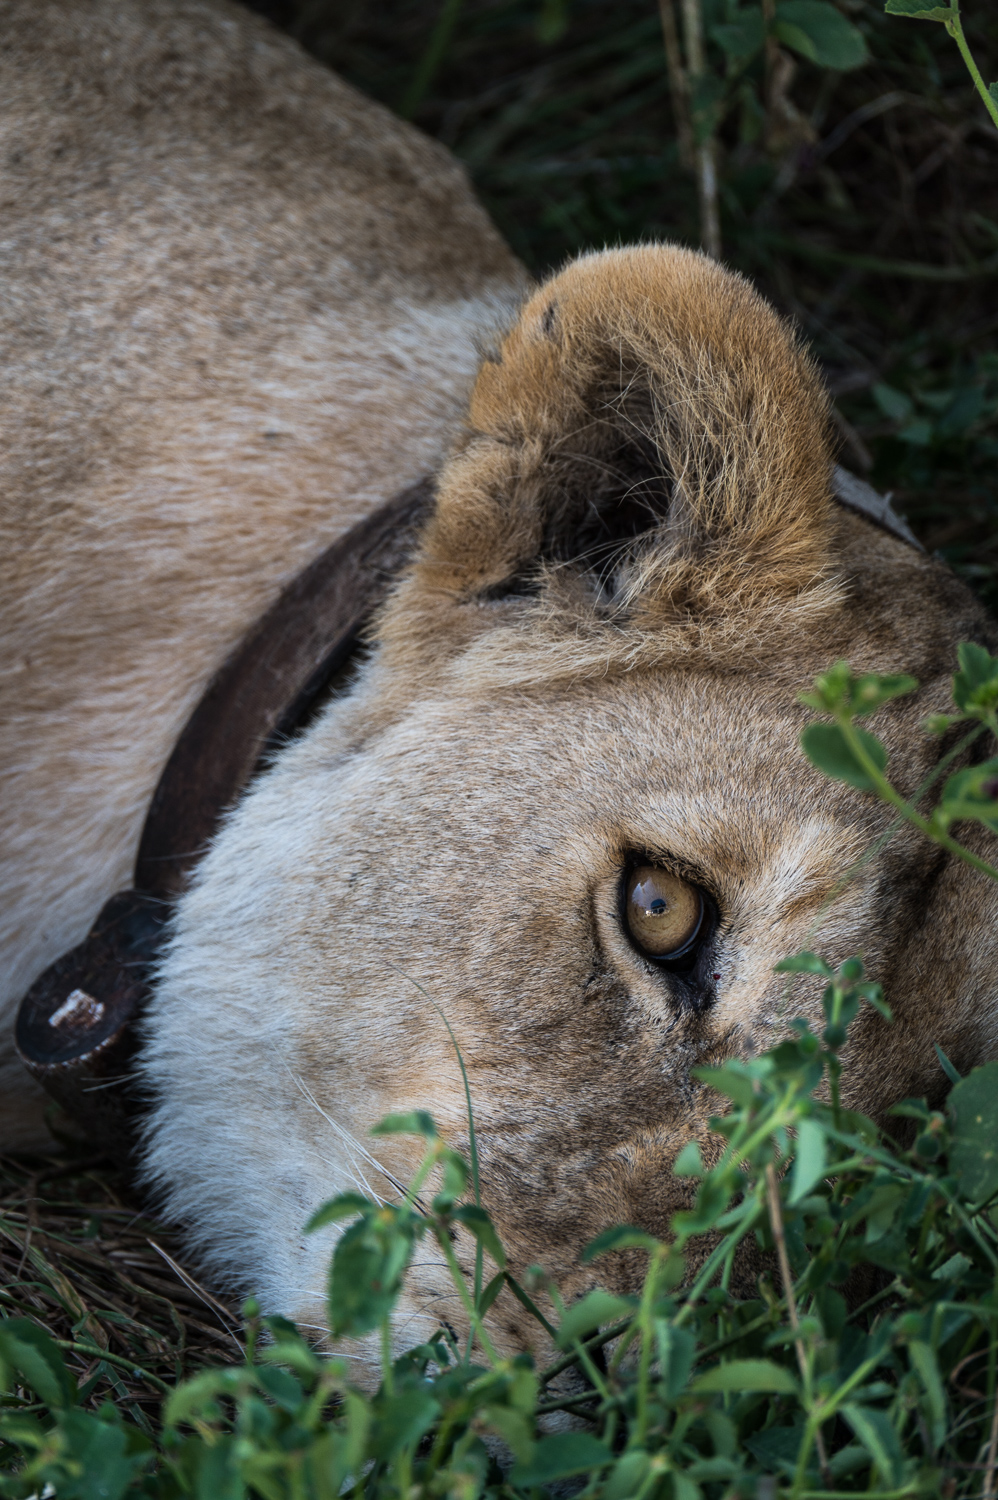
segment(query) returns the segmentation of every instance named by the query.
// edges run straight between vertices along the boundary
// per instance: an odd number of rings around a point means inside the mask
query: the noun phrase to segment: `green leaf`
[[[556,1337],[556,1330],[544,1315],[533,1300],[516,1279],[506,1271],[505,1276],[506,1284],[524,1308],[545,1330],[553,1341]]]
[[[765,33],[761,11],[750,9],[741,11],[734,22],[715,25],[710,28],[710,35],[729,58],[735,61],[748,60],[763,48]]]
[[[478,1314],[483,1317],[494,1303],[505,1284],[505,1271],[499,1271],[490,1281],[483,1291],[478,1306]]]
[[[998,82],[993,82],[988,85],[988,92],[989,96],[994,103],[998,106]]]
[[[699,1145],[696,1140],[691,1140],[682,1148],[673,1165],[673,1175],[680,1177],[702,1177],[705,1173]]]
[[[303,1404],[304,1396],[300,1383],[285,1370],[274,1366],[265,1367],[257,1369],[257,1379],[262,1389],[281,1409],[289,1413],[297,1412]]]
[[[424,1384],[413,1384],[388,1396],[382,1394],[376,1405],[374,1432],[370,1441],[371,1456],[388,1461],[403,1448],[414,1448],[440,1413],[442,1407]]]
[[[901,427],[897,433],[898,440],[917,446],[926,446],[932,441],[933,431],[931,422],[927,418],[919,417]]]
[[[960,1252],[956,1252],[932,1273],[932,1279],[941,1281],[958,1283],[972,1267],[972,1262]]]
[[[881,1479],[892,1485],[900,1485],[902,1476],[903,1457],[897,1434],[886,1413],[877,1409],[844,1402],[840,1411],[877,1467]]]
[[[776,6],[776,36],[789,46],[820,66],[838,70],[848,70],[864,65],[868,60],[869,54],[863,34],[834,6],[823,0],[779,0]]]
[[[701,1067],[691,1070],[693,1075],[710,1086],[723,1096],[729,1098],[742,1107],[750,1107],[759,1102],[760,1098],[758,1079],[740,1059],[732,1059],[721,1067]]]
[[[947,778],[935,817],[946,827],[957,821],[971,820],[979,822],[993,833],[998,833],[998,759],[993,759],[959,771]]]
[[[965,642],[958,645],[958,658],[960,669],[954,676],[952,685],[954,701],[960,709],[975,716],[979,716],[998,705],[998,658],[992,657],[986,649],[974,643]]]
[[[542,1486],[554,1481],[600,1468],[611,1462],[613,1455],[606,1445],[587,1432],[559,1432],[543,1438],[538,1444],[530,1462],[516,1464],[509,1477],[515,1487],[530,1488]]]
[[[977,386],[968,386],[957,390],[937,421],[937,432],[944,437],[963,435],[974,424],[986,406],[985,390]]]
[[[893,1227],[898,1213],[907,1196],[907,1190],[903,1184],[894,1182],[882,1185],[875,1189],[866,1206],[867,1228],[864,1241],[869,1245],[883,1238]]]
[[[656,1318],[655,1325],[661,1367],[665,1380],[667,1397],[674,1401],[684,1390],[688,1382],[696,1354],[696,1339],[687,1329],[674,1327],[665,1318]]]
[[[709,137],[719,126],[725,99],[725,89],[723,81],[709,72],[704,72],[690,82],[690,109],[694,140],[698,144]]]
[[[558,1329],[558,1348],[567,1349],[573,1342],[600,1327],[615,1323],[634,1314],[637,1306],[635,1299],[626,1299],[597,1288],[567,1309]]]
[[[378,1206],[360,1193],[349,1191],[330,1200],[315,1211],[304,1227],[304,1233],[311,1233],[332,1222],[374,1209]]]
[[[754,1434],[745,1440],[744,1445],[753,1456],[760,1460],[767,1472],[780,1471],[791,1479],[795,1471],[804,1427],[803,1423],[790,1427],[773,1427]]]
[[[424,1221],[416,1221],[399,1210],[392,1213],[382,1208],[377,1217],[364,1218],[349,1227],[338,1241],[333,1258],[329,1285],[328,1306],[334,1337],[348,1335],[356,1337],[373,1330],[389,1315],[399,1294],[417,1235],[422,1232]]]
[[[952,7],[936,5],[935,0],[886,0],[885,12],[890,15],[905,16],[911,18],[944,22],[952,19],[956,13]]]
[[[872,394],[876,403],[884,415],[892,421],[899,422],[910,420],[914,414],[914,407],[910,398],[904,393],[886,384],[878,382],[872,386]]]
[[[805,1118],[801,1120],[797,1128],[797,1141],[791,1177],[791,1189],[788,1202],[792,1207],[800,1202],[826,1174],[826,1150],[824,1129],[817,1121]]]
[[[468,1184],[469,1174],[468,1164],[456,1151],[446,1150],[442,1158],[443,1178],[440,1190],[435,1199],[435,1205],[439,1205],[439,1211],[445,1211],[450,1208],[454,1201],[463,1194]]]
[[[197,1420],[216,1421],[222,1412],[216,1399],[220,1396],[230,1396],[240,1380],[241,1372],[237,1370],[203,1370],[174,1388],[167,1398],[164,1408],[164,1426],[171,1428]]]
[[[926,1395],[926,1401],[929,1411],[933,1444],[937,1447],[943,1442],[947,1429],[947,1402],[935,1352],[929,1344],[914,1339],[908,1346],[908,1352],[911,1363],[921,1379]]]
[[[535,1445],[532,1422],[524,1412],[507,1406],[490,1405],[480,1410],[478,1420],[498,1433],[516,1458],[522,1463],[528,1462],[533,1455]]]
[[[328,1368],[328,1362],[319,1359],[303,1340],[283,1340],[274,1344],[266,1344],[256,1349],[255,1360],[259,1364],[286,1366],[307,1380],[313,1380],[324,1368]]]
[[[90,1413],[75,1410],[65,1413],[60,1422],[60,1431],[72,1460],[54,1486],[60,1500],[121,1500],[138,1472],[147,1465],[152,1455],[147,1451],[129,1451],[129,1433],[119,1425],[107,1422]]]
[[[869,774],[856,757],[840,725],[811,724],[801,734],[801,744],[805,754],[814,766],[832,779],[840,780],[861,790],[874,790],[874,784]],[[879,771],[883,772],[887,764],[887,752],[880,740],[857,726],[854,731],[870,759]]]
[[[45,1404],[53,1411],[70,1407],[76,1400],[76,1382],[67,1370],[59,1348],[45,1332],[30,1320],[23,1318],[11,1318],[0,1321],[0,1361],[10,1369],[16,1370],[26,1384],[31,1387]]]
[[[566,30],[568,23],[568,0],[542,0],[541,9],[536,28],[537,39],[544,45],[549,45],[559,40]]]
[[[949,1159],[950,1170],[957,1179],[961,1195],[971,1202],[977,1203],[985,1201],[998,1191],[998,1060],[975,1069],[951,1090],[947,1104],[953,1120],[953,1138]]]
[[[588,1263],[602,1255],[617,1250],[629,1248],[639,1248],[651,1252],[658,1248],[659,1242],[645,1231],[629,1225],[618,1225],[610,1228],[600,1234],[583,1249],[581,1259],[584,1263]]]
[[[722,1364],[695,1378],[690,1388],[693,1394],[763,1392],[796,1395],[798,1389],[796,1381],[787,1369],[767,1359],[739,1359]]]
[[[808,973],[829,979],[833,978],[833,971],[826,961],[809,951],[802,951],[797,954],[779,961],[774,967],[773,971],[777,973]]]
[[[934,1044],[934,1049],[941,1066],[946,1076],[949,1080],[951,1084],[958,1084],[961,1080],[961,1075],[947,1055],[938,1044]]]
[[[475,1204],[461,1206],[454,1211],[452,1218],[463,1225],[478,1240],[500,1269],[505,1268],[506,1260],[505,1253],[487,1213]]]
[[[885,674],[869,673],[854,675],[847,661],[840,660],[815,679],[814,691],[799,695],[799,701],[818,710],[836,715],[840,709],[845,709],[851,717],[861,717],[870,713],[892,699],[912,693],[918,686],[917,679],[907,674]]]
[[[631,1500],[639,1492],[650,1467],[650,1456],[645,1449],[630,1449],[619,1458],[613,1470],[606,1480],[601,1491],[603,1500]]]
[[[439,1133],[431,1115],[422,1109],[409,1112],[390,1114],[372,1127],[369,1133],[373,1136],[379,1136],[403,1134],[408,1135],[418,1135],[430,1140],[438,1140]]]

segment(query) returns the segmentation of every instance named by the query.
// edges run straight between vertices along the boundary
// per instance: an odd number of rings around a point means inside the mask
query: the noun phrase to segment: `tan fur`
[[[45,510],[19,524],[19,643],[42,642],[16,705],[24,749],[7,760],[25,777],[17,862],[30,892],[18,905],[26,970],[50,954],[124,871],[155,772],[211,667],[281,580],[357,513],[454,443],[418,554],[372,631],[372,654],[351,685],[252,787],[209,850],[177,912],[146,1027],[142,1069],[156,1100],[147,1128],[147,1168],[212,1273],[321,1332],[330,1232],[306,1239],[301,1226],[319,1202],[351,1184],[391,1198],[416,1161],[412,1141],[366,1135],[388,1110],[426,1107],[457,1146],[468,1146],[464,1091],[445,1016],[469,1071],[486,1200],[517,1270],[541,1260],[571,1298],[593,1281],[577,1252],[602,1227],[630,1220],[661,1234],[688,1191],[669,1166],[691,1135],[705,1143],[715,1101],[691,1074],[696,1065],[769,1046],[796,1013],[817,1014],[817,985],[773,975],[774,962],[806,944],[836,961],[861,951],[896,1012],[893,1028],[866,1013],[851,1040],[850,1101],[877,1114],[905,1093],[940,1094],[937,1041],[962,1069],[998,1052],[995,988],[998,897],[989,883],[904,830],[876,849],[890,818],[877,802],[819,777],[799,753],[799,690],[838,656],[865,670],[910,669],[924,686],[874,717],[901,789],[916,788],[938,753],[920,724],[945,702],[958,639],[998,640],[970,594],[943,568],[833,502],[823,388],[792,334],[745,282],[691,252],[657,245],[584,257],[539,290],[481,368],[459,433],[470,330],[518,278],[449,166],[425,143],[319,73],[264,28],[200,4],[183,10],[227,31],[245,83],[262,55],[283,68],[278,117],[293,86],[306,95],[294,131],[319,118],[322,93],[357,124],[350,148],[331,158],[345,175],[364,157],[350,218],[334,184],[328,221],[315,192],[296,203],[295,257],[250,296],[266,336],[240,331],[232,364],[212,300],[201,301],[221,374],[218,404],[172,347],[192,273],[174,238],[160,337],[128,378],[150,382],[148,405],[82,406],[74,432],[94,447],[93,481]],[[656,861],[707,889],[720,916],[691,980],[655,967],[630,943],[620,917],[621,880],[633,859]],[[411,1273],[394,1330],[399,1345],[461,1316],[440,1261],[428,1251]],[[251,247],[278,210],[262,191],[271,125],[263,121],[251,147],[253,192],[230,228],[237,254],[225,295],[245,298]],[[265,444],[231,437],[259,432],[286,358],[298,381],[280,411],[310,442],[275,462]],[[342,254],[334,338],[314,279],[335,222]],[[504,1293],[492,1312],[496,1337],[508,1349],[530,1338],[528,1319]],[[169,133],[156,162],[211,214],[220,194],[200,197]],[[599,1270],[614,1286],[633,1288],[641,1259],[625,1253]],[[441,187],[459,232],[434,260]],[[88,400],[111,400],[119,332]],[[430,308],[439,340],[399,366]],[[405,206],[415,242],[369,227]],[[120,240],[127,259],[153,206],[146,199]],[[399,152],[415,153],[407,192],[394,196]],[[198,142],[227,127],[207,104],[203,133]],[[63,913],[43,940],[34,933],[48,908]],[[344,479],[333,505],[315,476]],[[218,159],[242,163],[238,131]],[[110,328],[132,327],[109,300]],[[349,348],[351,387],[336,374]]]
[[[459,419],[477,361],[475,346],[526,285],[522,273],[475,202],[462,172],[445,152],[309,60],[294,43],[235,5],[198,0],[5,0],[0,5],[0,180],[3,394],[0,410],[0,774],[3,778],[0,928],[0,1148],[38,1141],[42,1103],[9,1051],[13,1007],[40,969],[83,936],[105,897],[129,883],[140,826],[160,769],[212,672],[288,579],[353,521],[437,466]]]
[[[625,1220],[663,1234],[688,1190],[668,1168],[691,1134],[712,1150],[706,1123],[717,1102],[692,1076],[694,1066],[769,1046],[799,1011],[816,1015],[818,986],[773,975],[780,957],[813,945],[834,962],[861,951],[896,1012],[892,1029],[869,1013],[858,1023],[848,1075],[852,1102],[876,1114],[906,1093],[938,1094],[942,1081],[933,1041],[967,1064],[997,1052],[995,888],[905,831],[870,857],[890,818],[880,804],[818,776],[799,752],[800,690],[838,656],[865,670],[912,669],[924,688],[875,716],[900,786],[913,790],[938,754],[920,723],[944,704],[959,638],[995,639],[995,629],[948,571],[832,502],[823,391],[789,331],[744,282],[684,250],[651,247],[584,257],[539,291],[476,382],[467,428],[441,478],[437,510],[374,635],[375,653],[350,692],[276,762],[229,821],[181,906],[150,1022],[145,1069],[160,1099],[149,1128],[149,1166],[210,1266],[320,1329],[328,1238],[303,1239],[298,1226],[324,1196],[358,1182],[391,1197],[416,1163],[413,1143],[379,1140],[374,1163],[359,1153],[369,1127],[389,1110],[426,1107],[459,1145],[468,1145],[463,1086],[443,1016],[451,1023],[469,1072],[486,1201],[518,1270],[540,1260],[571,1297],[593,1282],[577,1253],[602,1227]],[[721,915],[698,990],[647,962],[628,940],[620,919],[620,880],[633,857],[660,862],[709,890]],[[462,1327],[445,1270],[429,1252],[412,1273],[395,1330],[400,1345],[445,1316]],[[499,1298],[493,1331],[508,1349],[533,1335],[517,1303]],[[633,1290],[641,1257],[622,1256],[599,1275]]]

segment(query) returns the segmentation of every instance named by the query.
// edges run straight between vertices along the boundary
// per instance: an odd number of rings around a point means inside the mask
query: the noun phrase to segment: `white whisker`
[[[354,1136],[324,1110],[302,1078],[292,1070],[282,1057],[281,1062],[304,1099],[330,1127],[345,1147],[350,1157],[348,1176],[353,1185],[381,1205],[387,1204],[388,1200],[372,1186],[357,1160],[358,1156],[371,1167],[393,1187],[400,1197],[405,1198],[405,1188],[391,1172]]]

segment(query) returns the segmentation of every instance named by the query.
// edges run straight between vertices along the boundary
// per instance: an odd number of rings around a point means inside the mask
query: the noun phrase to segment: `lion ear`
[[[437,508],[425,534],[418,569],[424,584],[465,599],[528,586],[566,564],[604,576],[611,559],[633,605],[682,594],[686,610],[697,567],[715,575],[710,592],[716,603],[718,564],[769,593],[796,593],[825,569],[832,518],[827,399],[817,372],[790,329],[745,281],[699,254],[667,246],[588,255],[536,292],[493,360],[483,364],[473,391],[467,436],[442,473]],[[648,567],[652,551],[661,565]]]

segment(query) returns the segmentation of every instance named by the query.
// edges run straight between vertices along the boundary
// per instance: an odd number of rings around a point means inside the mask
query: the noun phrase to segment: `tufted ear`
[[[728,608],[733,597],[796,597],[826,573],[832,514],[826,396],[817,372],[790,329],[745,281],[698,253],[672,247],[650,246],[585,256],[537,291],[476,381],[465,440],[443,471],[436,511],[425,533],[415,575],[420,588],[466,600],[538,589],[561,573],[588,580],[591,598],[643,622]]]

